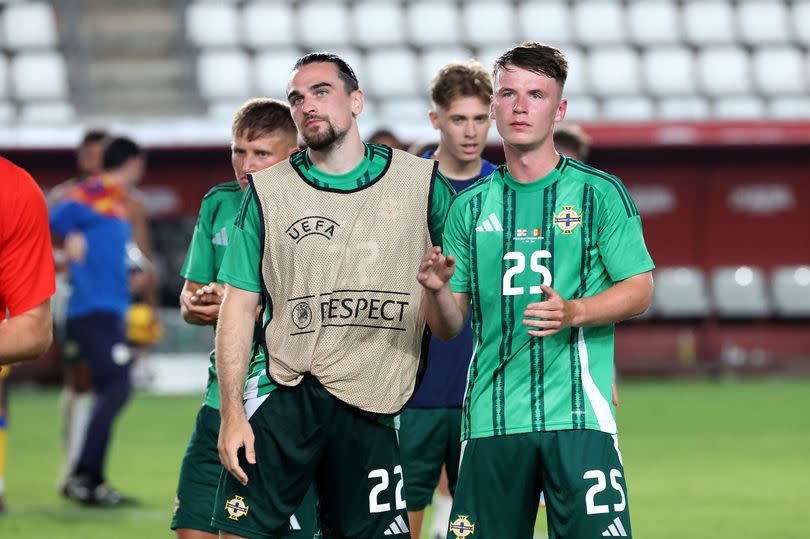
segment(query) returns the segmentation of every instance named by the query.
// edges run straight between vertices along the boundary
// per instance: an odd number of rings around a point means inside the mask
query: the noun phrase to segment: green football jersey
[[[241,289],[264,294],[260,266],[262,248],[263,224],[253,191],[250,187],[244,196],[231,243],[225,256],[219,276],[220,280]],[[381,145],[367,144],[365,157],[355,169],[343,175],[331,175],[320,170],[310,161],[307,151],[298,152],[291,157],[291,162],[301,178],[315,187],[336,191],[352,191],[375,182],[381,178],[388,169],[391,159],[391,149]],[[432,200],[430,208],[430,230],[434,243],[440,243],[444,222],[454,194],[451,184],[437,172],[432,191]],[[245,400],[266,395],[277,387],[268,376],[266,358],[262,350],[261,354],[253,354],[248,370],[244,393]],[[272,298],[266,295],[262,299],[268,308],[263,311],[263,326],[272,320]]]
[[[547,176],[525,185],[514,180],[504,165],[460,194],[450,208],[444,232],[444,253],[456,256],[456,269],[450,284],[454,292],[470,293],[475,340],[473,358],[469,368],[462,425],[463,439],[539,431],[570,429],[595,429],[615,434],[616,428],[611,396],[613,372],[613,325],[567,328],[548,338],[531,337],[522,322],[526,305],[546,299],[539,286],[546,283],[567,300],[595,295],[622,280],[655,267],[644,244],[639,214],[627,190],[617,178],[562,156],[556,167]]]
[[[232,181],[216,185],[203,197],[193,235],[180,275],[187,280],[203,284],[207,284],[216,280],[226,249],[233,234],[233,224],[238,213],[243,193],[237,181]],[[204,404],[218,410],[220,406],[214,351],[210,355],[210,362],[207,387]]]

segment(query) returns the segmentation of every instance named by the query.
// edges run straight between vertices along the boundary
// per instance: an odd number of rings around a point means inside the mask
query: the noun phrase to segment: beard
[[[346,131],[338,133],[332,124],[327,121],[327,126],[324,130],[314,132],[310,134],[302,133],[303,138],[308,147],[316,151],[320,151],[331,147],[344,139]]]

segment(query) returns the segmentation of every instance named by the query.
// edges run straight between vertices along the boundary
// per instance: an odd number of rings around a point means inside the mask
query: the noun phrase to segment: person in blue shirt
[[[62,201],[50,210],[50,222],[53,235],[65,240],[72,292],[67,307],[66,336],[63,349],[66,361],[87,361],[94,392],[94,403],[87,430],[78,459],[62,490],[66,497],[88,505],[115,506],[134,502],[109,486],[103,473],[113,424],[131,394],[130,372],[132,353],[127,344],[124,317],[130,301],[128,282],[127,250],[132,238],[130,216],[135,205],[127,189],[139,182],[145,170],[145,154],[136,143],[124,136],[107,140],[104,150],[102,173],[88,178],[70,189]]]
[[[400,417],[400,447],[411,531],[414,539],[419,539],[425,507],[430,504],[444,465],[450,494],[454,491],[460,455],[460,419],[468,367],[472,354],[472,329],[468,319],[462,334],[447,342],[431,337],[427,366],[419,387]],[[453,62],[443,67],[432,80],[430,91],[432,107],[428,117],[440,134],[439,146],[420,155],[425,158],[438,160],[439,171],[450,181],[456,192],[460,192],[496,169],[495,165],[481,158],[490,125],[489,104],[492,88],[490,75],[480,63],[472,60],[465,62]],[[441,490],[435,506],[431,538],[445,536],[452,499]]]

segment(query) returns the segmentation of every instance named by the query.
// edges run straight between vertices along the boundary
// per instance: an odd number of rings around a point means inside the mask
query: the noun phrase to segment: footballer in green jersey
[[[462,423],[462,459],[447,537],[531,537],[540,490],[546,492],[550,537],[632,536],[626,488],[612,401],[614,324],[644,312],[652,299],[652,262],[644,242],[639,214],[630,196],[618,178],[557,154],[552,139],[553,126],[564,118],[567,101],[561,97],[568,63],[558,49],[537,43],[525,43],[506,52],[495,62],[491,115],[503,140],[506,164],[459,195],[451,207],[445,226],[444,255],[436,247],[426,255],[417,278],[426,289],[429,324],[440,337],[452,337],[460,328],[469,305],[472,310],[475,352],[469,368]]]
[[[311,479],[318,485],[320,530],[325,538],[354,537],[410,536],[396,430],[379,421],[384,416],[390,420],[408,397],[417,378],[412,366],[419,360],[424,327],[422,311],[411,318],[420,322],[393,337],[386,330],[396,329],[362,322],[330,323],[332,316],[354,316],[332,310],[332,299],[288,319],[282,297],[313,279],[318,295],[299,300],[329,296],[318,280],[348,283],[340,293],[391,291],[415,296],[421,309],[421,289],[407,270],[392,276],[400,268],[417,267],[424,246],[437,244],[454,191],[433,164],[383,146],[362,143],[356,118],[363,111],[364,95],[350,65],[331,53],[311,53],[298,60],[288,80],[287,94],[295,123],[308,148],[256,177],[243,202],[234,235],[219,275],[226,286],[216,338],[217,366],[222,397],[219,451],[226,473],[221,476],[214,520],[224,537],[269,537],[283,524]],[[314,344],[315,350],[292,347],[276,358],[247,365],[254,309],[263,297],[265,336],[291,323],[303,330],[312,323],[328,337]],[[328,370],[338,381],[330,386],[316,357],[329,357]],[[401,375],[370,380],[391,366]],[[374,403],[363,404],[360,397],[369,392],[380,395]],[[303,243],[288,259],[281,246],[296,245]],[[292,380],[283,378],[278,369],[282,366],[295,374]],[[369,238],[367,243],[344,244],[347,238]],[[322,228],[331,215],[340,220],[331,228]],[[328,241],[340,249],[330,261]],[[330,337],[335,335],[344,335],[337,347]],[[359,380],[355,392],[342,391]],[[384,248],[385,256],[365,251]],[[351,308],[351,302],[340,302],[339,309]],[[276,388],[271,375],[285,384]],[[378,289],[385,279],[392,288]],[[267,351],[277,343],[263,341]],[[304,331],[302,341],[316,331]]]
[[[268,99],[255,99],[247,102],[236,114],[233,125],[232,164],[236,180],[216,185],[203,197],[194,233],[180,274],[186,279],[180,298],[182,316],[187,323],[198,325],[216,325],[223,289],[216,279],[227,247],[234,233],[234,224],[247,183],[247,174],[266,168],[287,157],[297,149],[296,130],[285,103]],[[171,525],[180,539],[200,539],[219,536],[211,523],[217,486],[222,469],[216,447],[220,423],[219,409],[220,405],[214,353],[211,352],[206,394],[182,463],[173,518]],[[310,492],[301,507],[291,519],[289,537],[314,537],[317,532],[317,521],[314,493]]]

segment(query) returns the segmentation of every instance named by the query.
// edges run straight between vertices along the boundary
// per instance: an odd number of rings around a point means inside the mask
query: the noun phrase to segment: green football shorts
[[[472,439],[464,444],[458,481],[448,529],[447,539],[532,539],[540,492],[545,493],[550,538],[632,537],[624,471],[616,437],[603,432],[592,430],[565,430],[498,436]]]
[[[388,536],[410,538],[404,495],[403,477],[395,429],[380,422],[384,418],[363,412],[336,399],[311,375],[306,375],[297,387],[279,387],[268,395],[246,402],[246,409],[254,412],[248,416],[255,438],[256,465],[248,465],[244,458],[244,451],[239,452],[240,464],[248,476],[248,484],[243,486],[227,472],[222,473],[217,493],[213,523],[215,528],[244,537],[257,538],[275,537],[301,502],[308,486],[314,481],[319,495],[319,520],[322,536],[326,539],[350,539]]]
[[[197,415],[196,423],[182,463],[176,497],[174,514],[171,524],[171,529],[192,529],[217,534],[218,530],[211,523],[218,483],[223,469],[218,456],[217,443],[220,425],[219,410],[203,405]],[[291,538],[313,538],[318,532],[316,498],[314,489],[310,488],[299,508],[289,519],[288,531],[280,537]]]
[[[457,478],[460,453],[461,408],[406,408],[400,416],[400,426],[399,433],[401,458],[405,479],[406,498],[409,511],[421,511],[430,503],[440,478],[442,465],[446,465],[449,491],[454,492]]]

